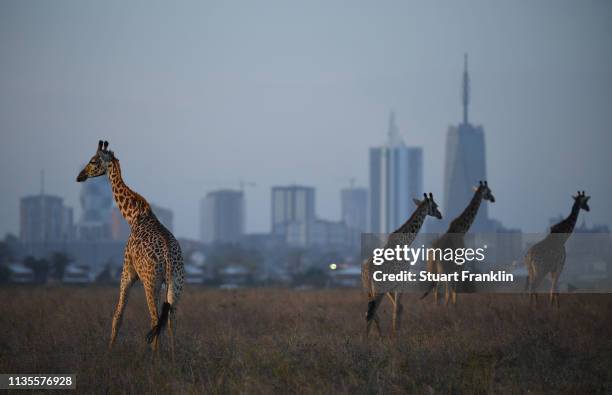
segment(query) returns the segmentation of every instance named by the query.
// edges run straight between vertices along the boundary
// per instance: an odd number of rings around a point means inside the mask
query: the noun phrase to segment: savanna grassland
[[[165,343],[160,356],[153,356],[144,341],[149,323],[142,288],[135,287],[132,291],[117,344],[110,354],[106,349],[117,292],[116,288],[46,288],[12,287],[0,289],[0,373],[77,373],[77,392],[94,393],[510,393],[612,393],[612,295],[562,295],[560,312],[551,311],[541,298],[539,310],[529,310],[527,297],[516,295],[460,295],[457,308],[434,307],[431,300],[419,301],[415,295],[405,295],[405,318],[401,335],[395,340],[389,337],[390,304],[384,300],[381,316],[385,337],[371,336],[369,343],[363,338],[366,304],[364,294],[358,290],[332,290],[298,291],[279,289],[260,289],[229,291],[208,290],[191,287],[182,298],[178,314],[177,361],[173,366]]]

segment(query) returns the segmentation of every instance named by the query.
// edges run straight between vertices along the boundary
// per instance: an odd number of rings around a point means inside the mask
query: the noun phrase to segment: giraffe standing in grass
[[[546,275],[550,273],[552,282],[550,292],[550,305],[556,302],[557,309],[559,307],[558,280],[564,266],[566,256],[565,243],[571,235],[575,227],[580,210],[590,211],[588,204],[590,196],[586,196],[584,191],[578,191],[577,195],[573,197],[574,201],[571,211],[568,217],[550,228],[550,234],[543,240],[532,246],[528,251],[525,258],[525,264],[528,270],[528,276],[526,284],[526,291],[528,288],[530,295],[530,304],[537,301],[537,297],[536,290]]]
[[[432,243],[432,248],[442,251],[449,249],[457,250],[465,247],[464,237],[473,223],[483,200],[494,203],[495,199],[489,186],[487,181],[480,181],[478,187],[474,187],[474,195],[468,205],[460,215],[451,222],[446,233]],[[430,273],[443,274],[448,274],[456,272],[459,266],[453,261],[444,261],[441,256],[437,256],[428,257],[427,269]],[[452,304],[456,304],[457,285],[456,282],[447,282],[445,284],[445,303],[447,306],[452,295]],[[425,298],[432,289],[434,289],[434,300],[437,305],[440,282],[433,282],[421,298]]]
[[[83,182],[89,178],[108,175],[116,204],[131,229],[124,254],[123,272],[121,276],[119,300],[114,313],[109,347],[113,346],[119,329],[131,286],[140,278],[143,284],[151,322],[151,330],[146,337],[154,350],[158,350],[158,343],[161,330],[167,325],[169,330],[171,351],[174,359],[174,333],[176,308],[183,288],[184,272],[182,254],[179,244],[170,231],[163,226],[152,211],[148,202],[141,196],[129,188],[123,181],[119,161],[108,148],[108,142],[100,141],[96,152],[77,177],[77,182]],[[166,284],[166,296],[159,316],[158,310],[162,282]]]
[[[368,261],[364,262],[362,270],[362,279],[364,287],[368,290],[368,307],[366,315],[367,326],[366,327],[366,338],[369,334],[372,322],[375,323],[379,336],[382,334],[381,332],[377,310],[386,293],[393,306],[393,333],[396,334],[400,326],[401,314],[403,310],[401,303],[401,293],[397,291],[390,291],[383,293],[377,291],[372,276],[375,267],[373,263],[372,257]],[[442,215],[438,209],[437,203],[434,200],[431,192],[428,197],[426,193],[423,200],[414,199],[417,208],[406,222],[391,234],[385,248],[393,248],[398,244],[410,246],[416,237],[428,215],[441,219]],[[405,270],[405,262],[389,262],[385,264],[390,273]]]

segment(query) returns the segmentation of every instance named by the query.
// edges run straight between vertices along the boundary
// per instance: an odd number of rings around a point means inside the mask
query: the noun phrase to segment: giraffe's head
[[[588,202],[590,198],[590,196],[586,196],[585,191],[578,191],[576,196],[572,196],[575,201],[575,203],[579,208],[584,210],[588,212],[590,211],[590,207],[588,206]]]
[[[442,215],[438,208],[438,204],[434,200],[432,193],[430,191],[429,196],[424,192],[424,200],[419,200],[415,198],[413,199],[414,203],[418,206],[425,204],[427,209],[427,215],[432,216],[438,219],[442,219]]]
[[[486,200],[492,203],[496,202],[495,201],[495,197],[494,197],[490,188],[487,181],[479,181],[479,185],[477,187],[473,187],[475,192],[480,192],[482,195],[483,200]]]
[[[81,170],[76,179],[77,182],[82,182],[89,178],[101,176],[107,173],[109,163],[114,159],[114,155],[112,151],[108,150],[108,142],[100,140],[96,152],[85,167]]]

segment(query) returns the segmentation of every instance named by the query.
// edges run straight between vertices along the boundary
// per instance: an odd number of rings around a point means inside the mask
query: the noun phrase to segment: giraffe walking
[[[398,291],[391,291],[383,293],[377,291],[374,280],[372,282],[372,275],[374,267],[372,258],[371,258],[363,264],[362,273],[362,279],[364,286],[368,291],[368,307],[366,315],[366,338],[369,334],[372,322],[375,323],[379,336],[382,335],[377,310],[386,293],[393,306],[393,324],[392,322],[393,333],[396,334],[400,327],[401,316],[403,309],[401,302],[401,293]],[[424,222],[427,215],[432,216],[438,219],[442,219],[442,215],[438,209],[437,203],[434,200],[431,192],[428,197],[426,193],[423,200],[414,199],[417,208],[406,222],[391,234],[387,243],[386,248],[400,244],[410,246],[416,237]],[[406,268],[399,262],[389,262],[384,264],[389,268],[389,272],[398,271]]]
[[[451,222],[446,233],[432,243],[432,248],[438,249],[444,251],[449,248],[455,251],[465,247],[465,242],[464,237],[473,223],[483,200],[494,203],[495,199],[489,186],[487,181],[479,181],[478,187],[474,187],[474,195],[468,205],[460,215]],[[430,273],[445,274],[449,274],[458,270],[458,265],[453,261],[444,261],[441,256],[434,256],[428,260],[427,269]],[[447,281],[445,284],[445,303],[447,306],[451,297],[453,305],[456,305],[457,291],[457,283]],[[422,299],[426,297],[433,288],[434,290],[434,301],[437,306],[440,282],[433,282],[421,298]]]
[[[119,330],[131,286],[140,278],[143,284],[152,327],[146,338],[148,343],[152,344],[153,350],[157,350],[161,331],[167,324],[170,337],[171,354],[174,359],[174,337],[176,308],[183,288],[184,272],[182,254],[179,244],[173,235],[162,225],[153,212],[148,202],[140,195],[129,188],[123,181],[119,161],[112,151],[108,150],[108,142],[99,141],[97,151],[76,178],[76,182],[83,182],[89,178],[108,175],[115,201],[122,215],[129,224],[131,231],[124,253],[123,271],[121,277],[119,299],[114,313],[109,348],[114,344]],[[158,310],[162,282],[166,285],[165,299],[159,315]]]
[[[528,251],[525,258],[525,264],[528,270],[528,276],[526,284],[526,290],[528,290],[530,295],[530,305],[537,300],[536,290],[546,275],[550,273],[552,282],[550,292],[550,306],[555,302],[558,309],[559,305],[558,284],[559,277],[563,269],[566,256],[565,243],[571,235],[575,226],[580,210],[590,211],[588,204],[590,196],[586,196],[584,191],[578,191],[577,195],[573,197],[574,201],[569,216],[562,221],[552,226],[551,226],[549,235],[541,241],[533,245]]]

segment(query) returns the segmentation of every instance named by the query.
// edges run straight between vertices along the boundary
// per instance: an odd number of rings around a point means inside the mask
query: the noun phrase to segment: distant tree
[[[227,244],[223,245],[217,245],[207,259],[207,263],[211,265],[215,270],[219,270],[227,265],[237,265],[245,268],[250,272],[254,272],[263,263],[263,258],[260,252],[252,249],[247,249],[235,244]]]
[[[328,278],[327,272],[321,268],[315,267],[311,267],[304,272],[294,275],[293,280],[294,285],[307,285],[315,287],[323,287],[327,284]]]
[[[13,256],[12,257],[12,252],[10,247],[7,242],[3,241],[0,241],[0,264],[4,264],[11,260]]]
[[[294,275],[299,275],[302,271],[302,267],[304,266],[305,252],[303,249],[295,248],[290,250],[287,254],[286,259],[286,264],[288,272]]]
[[[63,281],[64,276],[65,274],[65,270],[68,265],[72,260],[68,254],[61,252],[54,252],[51,257],[51,263],[53,271],[53,278],[59,281]]]
[[[2,263],[0,263],[0,283],[5,283],[9,282],[10,276],[10,270],[6,264]]]
[[[14,259],[18,256],[22,256],[21,255],[23,251],[21,243],[18,238],[14,235],[9,233],[5,237],[3,241],[5,243],[9,250],[10,254],[9,259]]]
[[[35,283],[41,284],[45,284],[47,281],[49,270],[49,262],[45,259],[37,259],[33,256],[29,256],[24,259],[23,264],[33,272],[34,279]]]

